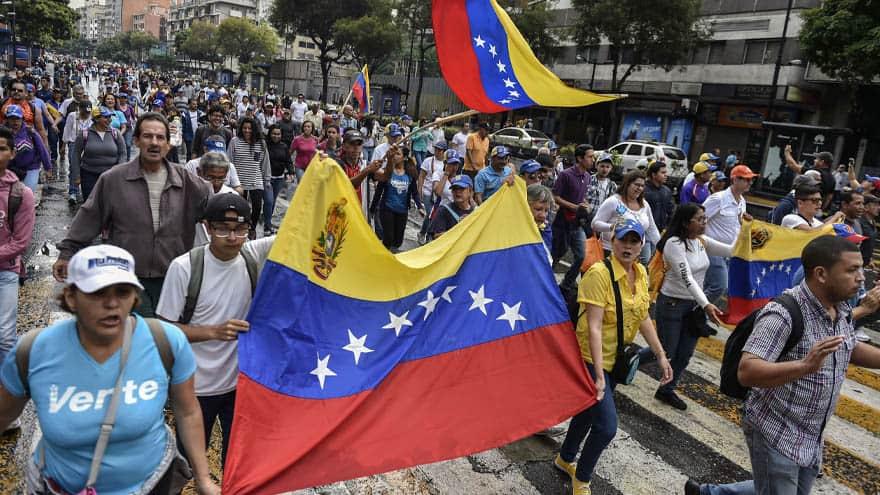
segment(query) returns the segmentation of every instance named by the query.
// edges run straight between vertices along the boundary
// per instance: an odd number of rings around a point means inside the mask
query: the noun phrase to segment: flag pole
[[[441,118],[436,120],[417,129],[420,130],[440,126],[447,123],[463,119],[481,113],[476,110],[469,110]],[[401,143],[405,142],[411,139],[413,132],[411,132],[403,137],[400,142]]]

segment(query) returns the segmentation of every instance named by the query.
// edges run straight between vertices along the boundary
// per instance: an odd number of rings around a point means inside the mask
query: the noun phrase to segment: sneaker
[[[569,476],[573,480],[575,479],[576,463],[572,462],[567,462],[563,460],[558,453],[554,461],[554,465],[560,470]]]
[[[69,205],[72,206],[76,206],[77,202],[77,195],[75,194],[69,194],[68,201]]]
[[[536,436],[540,436],[544,437],[551,438],[557,437],[567,432],[567,428],[559,426],[555,426],[533,434]]]
[[[418,244],[421,245],[425,245],[427,242],[427,234],[425,233],[421,233],[421,231],[418,235]]]
[[[687,409],[687,404],[679,397],[673,392],[664,393],[659,390],[655,393],[654,398],[679,410],[683,411]]]
[[[20,429],[21,427],[21,422],[20,418],[16,418],[14,421],[9,424],[3,432],[3,434],[16,430]]]
[[[689,478],[688,478],[686,482],[684,487],[684,491],[685,495],[700,495],[701,491],[700,488],[700,484]]]
[[[581,481],[574,477],[572,479],[572,495],[591,495],[590,483]]]
[[[857,340],[861,342],[868,342],[871,340],[869,336],[862,330],[858,330],[855,335],[856,340]]]

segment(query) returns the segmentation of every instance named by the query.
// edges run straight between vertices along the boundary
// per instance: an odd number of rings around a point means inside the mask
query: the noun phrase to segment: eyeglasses
[[[249,230],[249,225],[244,225],[231,229],[224,225],[212,225],[213,233],[214,236],[222,238],[230,237],[232,235],[239,238],[243,238],[248,236]]]
[[[221,183],[225,181],[226,179],[226,175],[222,176],[207,176],[203,177],[208,181],[214,183]]]
[[[11,91],[14,92],[25,92],[25,89],[19,88],[12,88]]]

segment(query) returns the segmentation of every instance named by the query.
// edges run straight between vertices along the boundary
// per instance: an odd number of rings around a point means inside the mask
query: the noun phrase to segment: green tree
[[[297,35],[308,37],[314,42],[319,52],[318,58],[322,74],[322,84],[321,101],[326,103],[328,90],[329,74],[333,63],[348,64],[351,60],[350,54],[351,50],[344,40],[340,40],[335,28],[338,21],[345,19],[356,19],[369,14],[369,0],[338,0],[326,2],[318,2],[311,0],[274,0],[270,16],[270,23],[287,39],[293,43]]]
[[[132,59],[140,63],[144,61],[148,52],[152,49],[158,46],[159,42],[156,37],[149,33],[137,31],[132,31],[119,34],[120,40],[123,48],[131,54]]]
[[[126,63],[130,63],[133,61],[131,55],[123,45],[120,34],[105,40],[97,45],[95,51],[95,56],[101,60],[111,60]]]
[[[868,84],[880,75],[880,12],[876,5],[867,0],[826,0],[818,7],[806,10],[801,14],[804,21],[799,37],[802,49],[806,58],[816,65],[827,75],[840,79],[849,84]]]
[[[174,69],[177,64],[177,60],[173,55],[167,54],[151,54],[147,59],[147,63],[152,67],[160,71],[169,71]]]
[[[217,27],[216,40],[221,54],[235,58],[239,65],[239,82],[243,82],[246,74],[256,72],[256,65],[271,62],[277,53],[279,39],[271,27],[265,24],[256,24],[246,18],[227,18]]]
[[[420,0],[401,0],[400,7],[405,14],[402,22],[407,26],[410,40],[410,54],[414,46],[417,51],[418,59],[418,80],[413,114],[419,118],[421,111],[421,97],[424,79],[427,72],[427,67],[431,60],[436,60],[436,44],[433,34],[433,28],[431,14],[431,3]]]
[[[553,7],[556,3],[556,0],[522,2],[521,0],[500,0],[499,4],[507,11],[517,28],[523,36],[539,60],[548,66],[561,52],[561,34],[554,31],[550,26],[553,19]]]
[[[16,14],[16,36],[19,43],[33,43],[45,47],[54,47],[66,40],[74,38],[76,34],[76,22],[78,15],[68,5],[68,0],[32,0],[22,1],[18,0],[13,3]],[[7,6],[7,12],[11,11]]]
[[[372,73],[380,73],[390,62],[390,55],[399,48],[401,41],[401,35],[399,29],[392,23],[392,3],[388,0],[372,0],[370,4],[369,15],[358,18],[344,18],[336,21],[334,28],[336,39],[349,48],[353,59],[359,67],[367,65]]]
[[[572,0],[572,4],[582,20],[571,29],[574,39],[581,50],[596,46],[602,41],[611,45],[612,81],[612,91],[618,91],[627,78],[635,72],[646,67],[660,68],[669,71],[683,63],[691,49],[708,41],[710,33],[707,27],[700,19],[701,0]]]
[[[222,56],[218,51],[218,27],[206,21],[195,21],[188,29],[177,34],[175,38],[175,43],[178,43],[178,38],[183,34],[184,38],[180,43],[179,49],[185,56],[194,61],[201,63],[208,63],[213,71],[216,69],[216,65],[222,62]]]

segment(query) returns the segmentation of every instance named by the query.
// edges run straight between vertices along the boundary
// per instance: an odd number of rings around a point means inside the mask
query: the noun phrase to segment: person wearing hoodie
[[[38,184],[41,165],[50,174],[52,170],[52,162],[47,147],[44,142],[34,129],[23,123],[23,111],[19,105],[8,105],[5,110],[6,124],[14,135],[15,156],[9,164],[9,169],[13,171],[16,175],[34,193]]]

